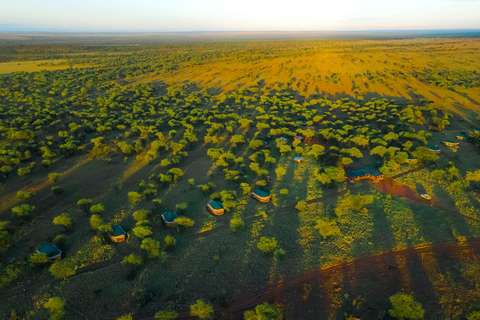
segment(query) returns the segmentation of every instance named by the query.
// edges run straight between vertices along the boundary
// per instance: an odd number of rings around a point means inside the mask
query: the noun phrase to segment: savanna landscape
[[[74,39],[31,44],[7,35],[0,40],[0,319],[381,319],[480,319],[480,41],[479,37],[295,39],[162,42],[125,38],[104,45],[93,39]]]

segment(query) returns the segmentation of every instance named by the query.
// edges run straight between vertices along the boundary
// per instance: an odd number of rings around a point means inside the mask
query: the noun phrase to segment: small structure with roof
[[[57,261],[61,259],[62,252],[56,245],[50,244],[42,244],[36,251],[36,253],[45,253],[47,257],[47,259],[51,262]]]
[[[440,150],[438,145],[433,145],[435,146],[429,146],[428,149],[437,153],[438,155],[440,152]]]
[[[303,157],[295,157],[293,160],[293,161],[298,163],[303,162]]]
[[[165,223],[166,225],[170,227],[174,227],[175,225],[175,224],[174,220],[179,217],[178,216],[176,212],[172,211],[167,211],[162,214],[162,219]]]
[[[111,225],[113,233],[110,235],[110,240],[113,242],[121,242],[125,241],[126,237],[126,232],[121,226],[117,225]]]
[[[468,140],[468,135],[467,135],[464,133],[460,133],[455,137],[459,140],[464,141]]]
[[[213,200],[208,204],[207,203],[207,207],[212,214],[219,215],[223,215],[225,211],[225,210],[221,201]]]
[[[270,192],[266,190],[262,189],[255,189],[252,193],[252,197],[256,199],[261,202],[269,202],[271,199]]]
[[[451,147],[458,146],[459,144],[459,142],[457,142],[450,140],[443,140],[442,143],[447,146]]]
[[[475,128],[473,131],[476,133],[480,133],[480,128]]]
[[[375,182],[385,179],[382,173],[375,169],[368,168],[370,169],[365,169],[353,171],[349,171],[345,173],[345,177],[350,181],[348,182],[354,183],[359,180],[366,179],[370,179]]]
[[[296,138],[297,140],[301,141],[305,138],[302,136],[296,136]]]
[[[280,140],[284,142],[287,142],[288,140],[288,139],[284,137],[280,137]]]

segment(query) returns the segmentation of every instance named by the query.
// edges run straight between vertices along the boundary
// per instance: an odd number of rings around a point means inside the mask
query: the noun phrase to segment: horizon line
[[[453,31],[480,31],[480,28],[454,28],[450,29],[376,29],[354,30],[215,30],[201,30],[179,31],[156,31],[148,30],[140,31],[142,30],[130,31],[126,30],[108,31],[65,31],[59,30],[53,31],[51,30],[47,31],[37,30],[25,31],[13,30],[15,31],[0,30],[0,33],[47,34],[172,34],[207,33],[287,33],[348,33],[371,32],[412,32]]]

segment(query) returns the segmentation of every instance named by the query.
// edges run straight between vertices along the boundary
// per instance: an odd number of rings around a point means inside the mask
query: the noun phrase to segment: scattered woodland
[[[127,43],[105,46],[84,44],[0,45],[0,318],[5,319],[427,319],[480,319],[480,38],[435,38],[431,39],[240,41],[161,44]],[[349,182],[345,173],[366,169],[380,171],[384,180]],[[45,253],[35,252],[43,244],[52,244],[62,251],[61,259],[52,263]],[[215,216],[205,207],[213,200],[221,201],[226,213]],[[112,242],[113,224],[126,230],[125,242]],[[259,202],[250,195],[257,189],[270,193],[270,202]],[[161,215],[167,211],[176,212],[175,227],[167,226]]]

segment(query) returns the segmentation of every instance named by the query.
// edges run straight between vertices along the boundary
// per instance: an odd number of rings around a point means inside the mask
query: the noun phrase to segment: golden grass
[[[68,69],[70,66],[66,60],[38,60],[36,61],[7,62],[0,63],[0,74],[5,74],[15,72],[37,72],[45,70],[49,71],[54,70]],[[74,68],[86,67],[87,65],[76,64],[71,66]]]

